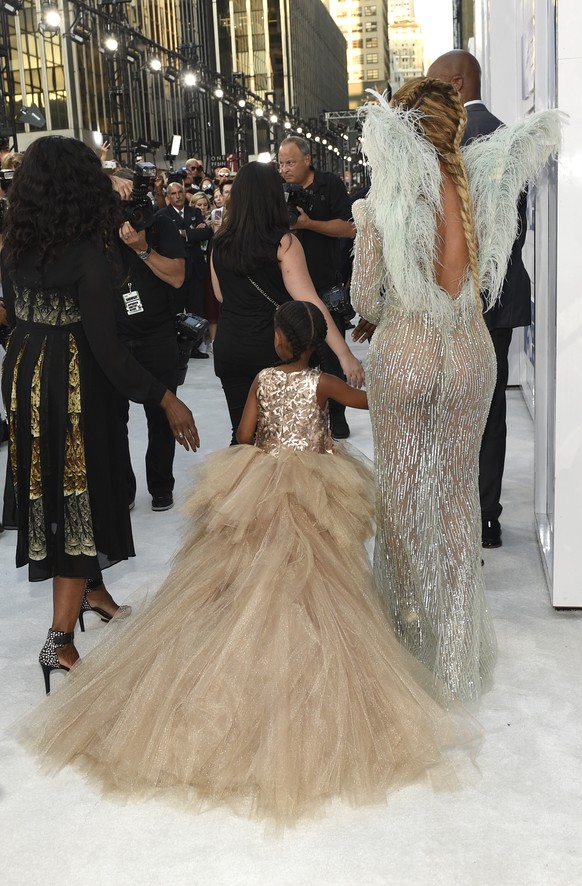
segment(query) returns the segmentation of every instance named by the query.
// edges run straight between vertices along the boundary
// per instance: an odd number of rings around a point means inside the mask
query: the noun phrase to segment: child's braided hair
[[[323,345],[327,334],[327,325],[321,310],[311,302],[294,300],[283,304],[277,310],[275,314],[275,329],[279,328],[285,336],[292,350],[292,356],[284,362],[289,363],[296,362],[303,353],[307,351],[313,352],[317,357],[316,361],[310,361],[310,365],[321,364],[322,358]]]

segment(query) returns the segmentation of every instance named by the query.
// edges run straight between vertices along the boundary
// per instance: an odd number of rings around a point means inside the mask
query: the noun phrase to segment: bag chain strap
[[[268,300],[277,308],[280,307],[279,303],[274,300],[249,276],[247,278],[252,285]]]

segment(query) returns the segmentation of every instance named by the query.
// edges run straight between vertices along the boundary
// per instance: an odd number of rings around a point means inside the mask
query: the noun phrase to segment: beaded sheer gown
[[[258,375],[259,422],[254,446],[242,445],[212,454],[203,465],[188,503],[189,529],[169,575],[154,599],[137,618],[111,625],[111,633],[21,727],[21,739],[53,770],[71,762],[97,778],[105,788],[129,796],[166,795],[191,804],[224,804],[285,824],[314,811],[330,798],[341,797],[355,804],[384,801],[388,791],[428,777],[435,787],[455,786],[458,778],[446,748],[474,741],[478,729],[462,710],[447,711],[427,693],[431,677],[396,640],[379,605],[364,541],[372,532],[373,478],[369,467],[331,442],[327,415],[317,403],[318,370],[291,372],[268,368]]]
[[[470,273],[455,299],[436,283],[437,219],[442,210],[442,183],[438,157],[433,146],[420,135],[416,113],[391,107],[383,99],[368,107],[362,140],[372,168],[372,186],[367,200],[356,202],[353,213],[357,228],[351,298],[360,315],[377,325],[368,353],[367,382],[375,451],[377,523],[374,568],[382,603],[403,645],[433,673],[452,699],[476,700],[490,681],[496,657],[496,641],[486,602],[481,563],[481,525],[478,486],[478,455],[495,379],[495,356]],[[468,175],[478,249],[479,279],[491,305],[499,294],[516,231],[518,196],[558,145],[560,124],[557,112],[542,112],[464,148],[463,156]]]

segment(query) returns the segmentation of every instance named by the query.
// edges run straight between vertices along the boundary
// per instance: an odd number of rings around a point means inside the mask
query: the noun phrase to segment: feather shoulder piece
[[[368,212],[379,234],[386,275],[386,295],[388,303],[406,312],[430,312],[437,323],[449,321],[454,310],[452,301],[437,285],[434,272],[436,251],[437,215],[442,209],[440,165],[436,149],[423,137],[420,124],[423,114],[398,107],[392,109],[385,97],[370,91],[377,101],[366,104],[361,112],[363,117],[362,144],[364,155],[371,167],[372,183],[367,199]]]
[[[476,139],[462,149],[468,176],[478,245],[479,271],[482,292],[486,295],[486,309],[491,307],[498,298],[503,284],[513,243],[517,235],[518,215],[516,208],[519,196],[528,184],[534,181],[550,156],[556,152],[560,142],[561,126],[564,116],[557,109],[534,113],[518,123],[501,127],[489,136]]]

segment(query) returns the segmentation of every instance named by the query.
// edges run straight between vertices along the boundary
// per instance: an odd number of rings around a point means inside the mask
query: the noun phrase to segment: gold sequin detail
[[[79,322],[81,318],[78,304],[72,295],[58,291],[46,289],[35,289],[33,293],[27,287],[21,287],[14,283],[15,300],[14,307],[16,317],[22,321],[57,327]]]
[[[78,348],[74,337],[69,334],[69,360],[68,423],[66,434],[63,485],[65,525],[65,552],[70,555],[96,556],[87,480],[84,441],[80,422],[81,416],[81,397]]]
[[[255,444],[258,448],[275,455],[283,448],[321,453],[333,451],[333,444],[329,429],[327,409],[322,410],[317,401],[317,387],[321,372],[315,369],[290,372],[275,368],[267,368],[260,373],[257,393],[260,409]]]
[[[28,342],[28,336],[24,336],[20,349],[16,358],[13,374],[10,402],[9,439],[9,447],[10,467],[12,476],[14,493],[16,504],[18,501],[17,472],[17,451],[16,446],[17,428],[18,424],[17,419],[17,387],[20,364]]]
[[[41,454],[41,425],[40,414],[41,392],[41,379],[46,343],[46,338],[43,343],[34,369],[31,386],[31,395],[30,399],[31,415],[30,433],[31,439],[31,459],[29,485],[29,559],[34,560],[41,560],[47,557],[47,546],[43,500],[43,492]]]

